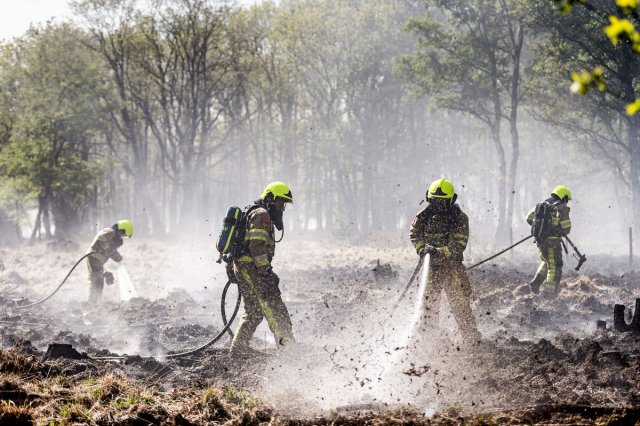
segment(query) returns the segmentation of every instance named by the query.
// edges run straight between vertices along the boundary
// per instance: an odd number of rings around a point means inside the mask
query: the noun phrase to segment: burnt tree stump
[[[625,305],[617,304],[614,307],[614,329],[621,332],[627,332],[629,331],[640,332],[640,298],[637,298],[636,301],[632,319],[630,324],[627,324],[625,318]]]

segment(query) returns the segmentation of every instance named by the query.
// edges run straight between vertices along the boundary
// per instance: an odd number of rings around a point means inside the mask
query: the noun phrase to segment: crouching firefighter
[[[553,189],[550,197],[537,205],[528,213],[526,220],[532,226],[531,230],[540,253],[541,262],[534,278],[530,283],[531,291],[535,294],[540,294],[540,286],[544,283],[543,296],[548,297],[554,297],[559,293],[563,262],[562,255],[562,237],[570,233],[571,227],[571,221],[569,215],[570,209],[567,205],[571,198],[571,193],[566,186],[560,185]]]
[[[439,328],[440,293],[445,292],[458,327],[466,344],[473,344],[479,342],[481,338],[470,306],[471,286],[463,264],[463,253],[467,245],[469,234],[468,217],[456,203],[457,195],[451,182],[443,178],[435,181],[430,185],[426,195],[428,204],[426,208],[417,214],[411,226],[410,239],[420,257],[429,254],[429,272],[427,289],[425,295],[425,310],[421,327],[423,331]]]
[[[275,228],[283,232],[283,213],[287,204],[294,202],[289,186],[282,182],[273,182],[266,187],[259,200],[246,208],[239,226],[243,226],[244,237],[241,247],[232,258],[233,274],[230,279],[234,278],[244,302],[244,311],[231,345],[231,351],[246,349],[256,329],[264,317],[265,318],[277,344],[283,346],[293,341],[292,325],[289,313],[283,301],[279,287],[279,278],[273,271],[271,263],[275,253]]]
[[[104,284],[105,280],[109,286],[115,281],[112,272],[104,272],[104,265],[110,258],[116,262],[121,262],[123,258],[117,249],[123,245],[123,236],[130,238],[133,233],[133,224],[128,220],[120,220],[110,228],[105,228],[98,233],[92,242],[88,252],[94,252],[87,257],[87,261],[89,280],[89,296],[88,303],[95,304],[101,301]]]
[[[426,193],[428,203],[427,207],[416,215],[410,230],[410,239],[420,257],[429,254],[429,273],[425,301],[425,310],[420,330],[426,332],[439,329],[440,296],[443,290],[447,296],[452,312],[465,344],[471,345],[479,342],[481,338],[470,306],[471,286],[463,262],[463,252],[466,248],[469,235],[468,217],[456,203],[457,195],[451,182],[443,178],[433,182]]]

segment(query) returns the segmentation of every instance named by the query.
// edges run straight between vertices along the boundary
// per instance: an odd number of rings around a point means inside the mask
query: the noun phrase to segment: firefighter
[[[244,302],[244,311],[231,345],[231,352],[246,350],[254,333],[261,321],[265,318],[278,346],[283,346],[293,341],[292,325],[288,310],[283,301],[279,287],[279,278],[273,270],[271,263],[275,253],[275,228],[283,231],[283,213],[287,204],[294,202],[289,186],[282,182],[273,182],[267,186],[258,200],[248,208],[243,253],[233,260],[233,272]]]
[[[532,232],[536,238],[536,243],[540,253],[541,262],[533,279],[529,284],[532,292],[536,294],[540,294],[540,287],[544,283],[543,296],[553,298],[559,293],[563,262],[562,257],[562,237],[570,233],[571,227],[571,221],[569,215],[570,209],[567,205],[572,198],[569,189],[562,184],[553,189],[550,197],[532,209],[528,214],[526,220],[532,227]],[[541,213],[537,213],[540,219],[536,219],[536,212],[539,208]]]
[[[428,282],[425,298],[425,310],[422,325],[426,331],[438,328],[441,292],[445,292],[458,327],[466,345],[479,343],[481,336],[477,329],[475,320],[470,306],[471,286],[463,262],[463,253],[467,245],[469,233],[468,217],[456,203],[457,195],[451,182],[444,178],[433,181],[426,194],[428,206],[416,215],[410,230],[410,239],[420,257],[429,254],[429,271]]]
[[[105,280],[108,285],[113,284],[114,278],[112,272],[104,272],[104,264],[110,259],[119,262],[123,259],[118,249],[123,243],[123,236],[130,238],[133,233],[133,224],[128,220],[121,220],[109,228],[105,228],[96,235],[89,249],[89,252],[94,252],[87,257],[87,261],[89,280],[89,304],[95,304],[101,301],[104,284]]]

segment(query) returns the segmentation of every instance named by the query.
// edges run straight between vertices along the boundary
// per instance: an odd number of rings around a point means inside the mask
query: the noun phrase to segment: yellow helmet
[[[455,193],[453,184],[445,178],[441,178],[433,182],[430,186],[427,192],[427,199],[432,198],[441,198],[446,199],[453,200]]]
[[[557,196],[560,200],[563,200],[566,196],[568,200],[571,200],[572,198],[570,190],[565,186],[563,185],[559,185],[553,189],[552,194]]]
[[[118,230],[122,230],[124,231],[124,235],[128,237],[131,237],[133,233],[133,227],[132,223],[128,220],[119,220],[117,223]]]
[[[263,201],[271,194],[272,201],[279,197],[284,199],[286,203],[287,202],[293,202],[293,197],[290,189],[288,185],[282,182],[277,181],[269,184],[262,193],[261,198]]]

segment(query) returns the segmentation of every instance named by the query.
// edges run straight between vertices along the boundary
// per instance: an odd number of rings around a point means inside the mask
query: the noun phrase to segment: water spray
[[[135,297],[139,297],[136,290],[122,261],[117,264],[117,271],[120,297],[122,301],[127,301]]]
[[[424,263],[426,255],[422,254],[419,259],[418,263],[415,268],[413,273],[403,291],[398,299],[392,308],[392,313],[402,301],[418,274]]]
[[[415,304],[409,325],[405,330],[406,330],[401,341],[400,347],[403,348],[408,349],[410,342],[414,337],[418,326],[423,315],[424,304],[429,275],[429,265],[430,257],[428,254],[420,258],[419,266],[426,265],[423,267],[417,294],[417,300]],[[397,358],[397,354],[394,358]]]

